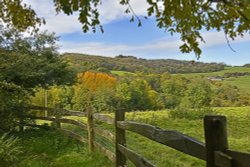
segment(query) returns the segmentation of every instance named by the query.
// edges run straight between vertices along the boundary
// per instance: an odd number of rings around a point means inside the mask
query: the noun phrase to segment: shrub
[[[18,155],[22,153],[21,148],[20,146],[17,146],[18,138],[12,136],[8,136],[7,132],[0,137],[0,158],[1,166],[4,167],[16,166],[16,165],[18,162]]]
[[[214,111],[210,108],[197,108],[193,109],[187,108],[179,107],[170,111],[170,117],[173,118],[188,119],[193,120],[197,119],[201,119],[206,115],[210,115],[214,113]]]

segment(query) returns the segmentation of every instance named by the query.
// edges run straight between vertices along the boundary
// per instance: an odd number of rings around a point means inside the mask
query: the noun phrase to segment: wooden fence
[[[201,142],[196,139],[183,134],[177,131],[171,130],[166,130],[150,125],[125,120],[125,111],[116,111],[114,119],[105,115],[99,114],[92,114],[92,112],[83,112],[67,110],[60,108],[61,109],[56,109],[33,106],[33,107],[28,108],[32,110],[45,110],[50,113],[51,117],[24,116],[27,118],[45,120],[54,122],[56,128],[61,132],[82,142],[88,142],[89,150],[91,153],[95,147],[98,149],[112,161],[118,167],[123,167],[127,165],[127,160],[130,160],[136,167],[151,167],[156,166],[148,160],[126,146],[126,130],[136,133],[149,139],[177,150],[202,160],[206,161],[207,167],[250,167],[250,154],[231,150],[228,148],[227,133],[227,128],[226,117],[222,116],[205,116],[204,119],[205,143]],[[61,123],[73,124],[81,129],[88,131],[88,139],[85,138],[71,131],[61,128]],[[107,139],[115,144],[115,153],[106,148],[95,140],[95,133]],[[112,133],[99,127],[95,127],[94,120],[95,119],[111,124],[115,124],[115,135]],[[70,116],[87,117],[87,123],[86,125],[79,121],[61,117],[64,116]],[[33,126],[32,124],[27,126]]]
[[[94,119],[96,119],[100,121],[105,122],[108,124],[114,124],[114,119],[105,115],[99,114],[92,114],[92,112],[84,112],[78,111],[68,110],[61,108],[48,108],[37,106],[28,107],[28,110],[37,111],[46,111],[46,114],[47,112],[49,116],[45,117],[46,116],[34,116],[34,114],[24,115],[21,117],[22,119],[27,118],[34,120],[42,120],[49,121],[53,122],[54,127],[49,127],[55,129],[62,133],[79,141],[84,143],[88,143],[89,148],[89,152],[92,153],[95,148],[96,148],[106,156],[114,163],[116,162],[116,158],[114,153],[95,140],[95,134],[96,134],[105,138],[111,142],[111,143],[115,143],[115,135],[109,131],[101,128],[99,127],[94,126]],[[61,125],[62,123],[66,124],[70,124],[76,126],[80,129],[87,132],[87,138],[84,137],[70,130],[64,129]],[[88,118],[86,124],[81,121],[74,119],[67,118],[67,116],[75,116],[79,118],[84,117]],[[20,129],[23,129],[23,125],[24,126],[43,127],[38,125],[32,124],[27,124],[23,122],[25,121],[20,121]]]

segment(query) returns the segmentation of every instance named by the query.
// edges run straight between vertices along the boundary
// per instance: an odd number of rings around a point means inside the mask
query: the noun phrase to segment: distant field
[[[203,76],[205,77],[214,76],[222,76],[226,73],[244,72],[249,72],[250,74],[250,68],[244,67],[225,67],[225,70],[219,71],[220,72],[203,73],[196,73],[180,74],[187,77]],[[239,91],[250,93],[250,76],[243,76],[239,77],[235,77],[225,78],[222,82],[235,86],[236,86],[241,90]],[[175,73],[174,75],[176,75]]]
[[[112,74],[120,76],[129,75],[135,75],[135,73],[124,71],[111,71]]]
[[[202,76],[206,77],[215,76],[222,76],[226,73],[244,72],[249,72],[250,74],[250,68],[244,67],[225,67],[225,70],[220,71],[216,72],[204,73],[196,73],[178,74],[171,74],[174,75],[182,75],[186,77],[191,77]],[[250,76],[240,76],[242,77],[237,77],[225,78],[222,82],[235,86],[236,86],[241,90],[239,91],[250,93]],[[111,71],[111,73],[119,76],[123,76],[128,74],[131,75],[137,75],[134,73],[123,71]]]
[[[236,86],[241,90],[239,91],[250,93],[250,76],[243,76],[241,77],[237,77],[239,78],[234,77],[230,78],[224,80],[223,82],[231,85]]]
[[[193,77],[194,76],[201,76],[199,75],[208,76],[222,76],[226,73],[244,72],[250,72],[250,68],[244,67],[225,67],[225,69],[221,71],[216,72],[202,73],[191,73],[181,74],[181,75]],[[179,74],[175,74],[173,75],[177,75]]]

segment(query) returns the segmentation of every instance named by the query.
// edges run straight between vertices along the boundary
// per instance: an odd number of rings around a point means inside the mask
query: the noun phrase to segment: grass
[[[190,77],[199,76],[201,75],[206,76],[222,76],[226,73],[244,72],[250,72],[250,68],[244,67],[225,67],[225,69],[220,71],[215,72],[201,73],[190,73],[182,74],[182,75]],[[173,75],[177,75],[179,74],[175,74]]]
[[[134,133],[127,132],[127,140],[128,146],[148,159],[155,164],[160,167],[205,167],[205,162],[192,157],[152,141]],[[204,137],[203,120],[174,119],[170,119],[168,111],[160,111],[156,112],[152,111],[153,112],[144,112],[128,113],[126,116],[127,119],[132,120],[139,122],[151,124],[163,128],[161,129],[175,130],[179,131],[190,136],[198,139],[204,142]],[[220,115],[224,115],[227,116],[228,124],[228,136],[229,144],[230,148],[236,150],[246,152],[250,152],[250,130],[249,126],[250,112],[250,107],[231,107],[229,108],[215,108],[215,112]]]
[[[223,82],[227,84],[234,85],[232,86],[236,86],[238,87],[240,91],[247,93],[250,93],[250,76],[243,76],[241,77],[232,77],[224,80]]]
[[[85,144],[81,144],[62,135],[54,131],[34,130],[29,130],[23,134],[20,134],[21,141],[20,145],[24,146],[25,153],[22,158],[24,159],[20,167],[43,167],[47,166],[56,167],[70,166],[74,167],[83,166],[112,166],[111,162],[97,151],[91,158],[87,152],[87,147]],[[127,131],[126,134],[127,143],[128,147],[140,154],[144,157],[148,159],[159,167],[205,167],[205,162],[150,140],[134,133]],[[126,113],[126,119],[138,122],[145,123],[157,126],[163,129],[176,130],[204,142],[204,137],[203,120],[173,119],[169,117],[169,110],[164,110],[162,111],[134,112]],[[216,114],[227,116],[228,124],[228,134],[229,146],[231,149],[245,152],[250,152],[250,130],[249,126],[250,112],[250,107],[225,107],[221,108],[214,108]],[[114,151],[114,144],[97,135],[97,141],[112,151]],[[74,131],[86,137],[86,131],[81,130],[72,125],[63,124],[63,127]],[[114,127],[100,122],[96,122],[96,125],[114,132]],[[83,118],[71,117],[73,119],[77,119],[84,122],[87,120]],[[130,162],[128,166],[133,166]],[[111,114],[109,115],[113,116],[115,115]]]
[[[70,139],[63,135],[55,131],[49,130],[35,129],[37,130],[27,130],[23,133],[18,134],[20,139],[19,145],[23,147],[23,154],[18,158],[22,160],[17,167],[80,167],[84,166],[93,167],[108,167],[112,166],[111,162],[108,159],[98,152],[95,152],[91,157],[88,153],[87,146],[74,140]]]
[[[112,70],[111,73],[115,75],[121,76],[128,75],[137,75],[135,73],[124,71],[116,71]]]

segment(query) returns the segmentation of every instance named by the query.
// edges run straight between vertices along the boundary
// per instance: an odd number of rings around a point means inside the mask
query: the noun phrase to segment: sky
[[[58,43],[60,53],[70,52],[104,56],[114,57],[120,54],[136,56],[136,57],[150,59],[168,59],[191,60],[206,62],[212,62],[225,63],[229,65],[242,65],[250,63],[250,35],[248,34],[243,38],[240,37],[233,41],[229,41],[231,46],[236,52],[233,52],[229,47],[223,32],[210,31],[210,32],[205,31],[201,33],[207,43],[201,43],[202,54],[200,59],[198,60],[197,59],[194,53],[184,54],[180,52],[179,47],[182,43],[178,35],[171,36],[170,34],[161,29],[157,28],[154,18],[151,18],[147,20],[142,20],[142,27],[137,27],[137,23],[129,23],[130,15],[123,14],[126,8],[120,5],[118,0],[107,0],[103,1],[99,8],[101,22],[104,28],[104,33],[99,32],[95,33],[89,32],[84,34],[81,29],[81,25],[77,19],[79,13],[69,16],[61,13],[57,15],[51,0],[44,0],[40,1],[34,0],[24,0],[24,3],[30,4],[39,17],[45,18],[46,24],[41,27],[41,30],[47,30],[50,32],[55,32],[60,38]],[[147,6],[144,0],[131,0],[131,5],[136,14],[140,16],[146,16]]]

